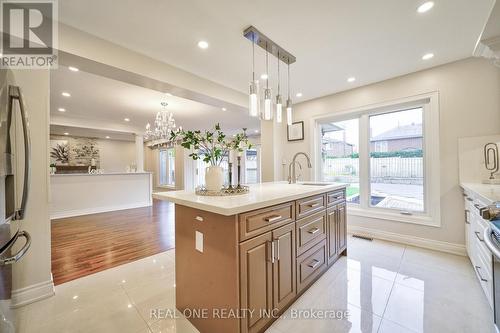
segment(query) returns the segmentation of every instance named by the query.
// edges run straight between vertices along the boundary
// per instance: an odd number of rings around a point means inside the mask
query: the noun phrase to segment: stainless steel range
[[[490,220],[490,227],[484,231],[484,240],[486,245],[492,254],[493,268],[493,295],[494,315],[495,325],[498,333],[500,331],[500,201],[481,210],[481,214],[483,218]]]

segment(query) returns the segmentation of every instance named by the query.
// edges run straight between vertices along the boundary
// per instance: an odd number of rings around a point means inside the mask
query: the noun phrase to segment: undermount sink
[[[307,182],[303,183],[297,183],[300,185],[317,186],[323,186],[332,185],[329,183],[310,182]]]

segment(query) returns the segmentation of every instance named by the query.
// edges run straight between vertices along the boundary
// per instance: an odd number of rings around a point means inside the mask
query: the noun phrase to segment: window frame
[[[321,136],[320,125],[326,122],[335,122],[359,118],[359,170],[360,200],[359,204],[348,203],[348,210],[351,215],[401,222],[418,224],[437,227],[441,227],[440,208],[440,181],[439,128],[439,92],[433,92],[370,105],[343,111],[325,116],[312,117],[310,125],[311,132],[316,134],[311,142],[311,150],[317,166],[313,171],[314,180],[320,180],[322,175],[321,150]],[[404,215],[399,211],[393,209],[370,206],[370,164],[369,117],[375,115],[406,110],[422,107],[423,121],[424,181],[424,212],[412,212],[412,215]]]

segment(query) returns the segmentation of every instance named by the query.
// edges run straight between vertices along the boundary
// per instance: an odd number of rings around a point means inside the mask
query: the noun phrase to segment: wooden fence
[[[422,157],[401,158],[402,157],[390,157],[388,158],[370,158],[370,174],[373,182],[391,182],[405,179],[418,183],[422,182],[424,173],[424,165]],[[323,160],[323,174],[327,177],[343,176],[350,177],[359,175],[359,158],[336,158],[330,159],[328,158]]]

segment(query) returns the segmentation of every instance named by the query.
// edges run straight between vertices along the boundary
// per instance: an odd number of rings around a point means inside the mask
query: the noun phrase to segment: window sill
[[[441,226],[439,218],[437,221],[429,216],[417,215],[409,216],[391,212],[385,211],[379,211],[376,209],[365,209],[352,205],[348,205],[347,211],[349,215],[370,218],[386,220],[394,222],[407,223],[415,224],[433,227],[439,227]]]

